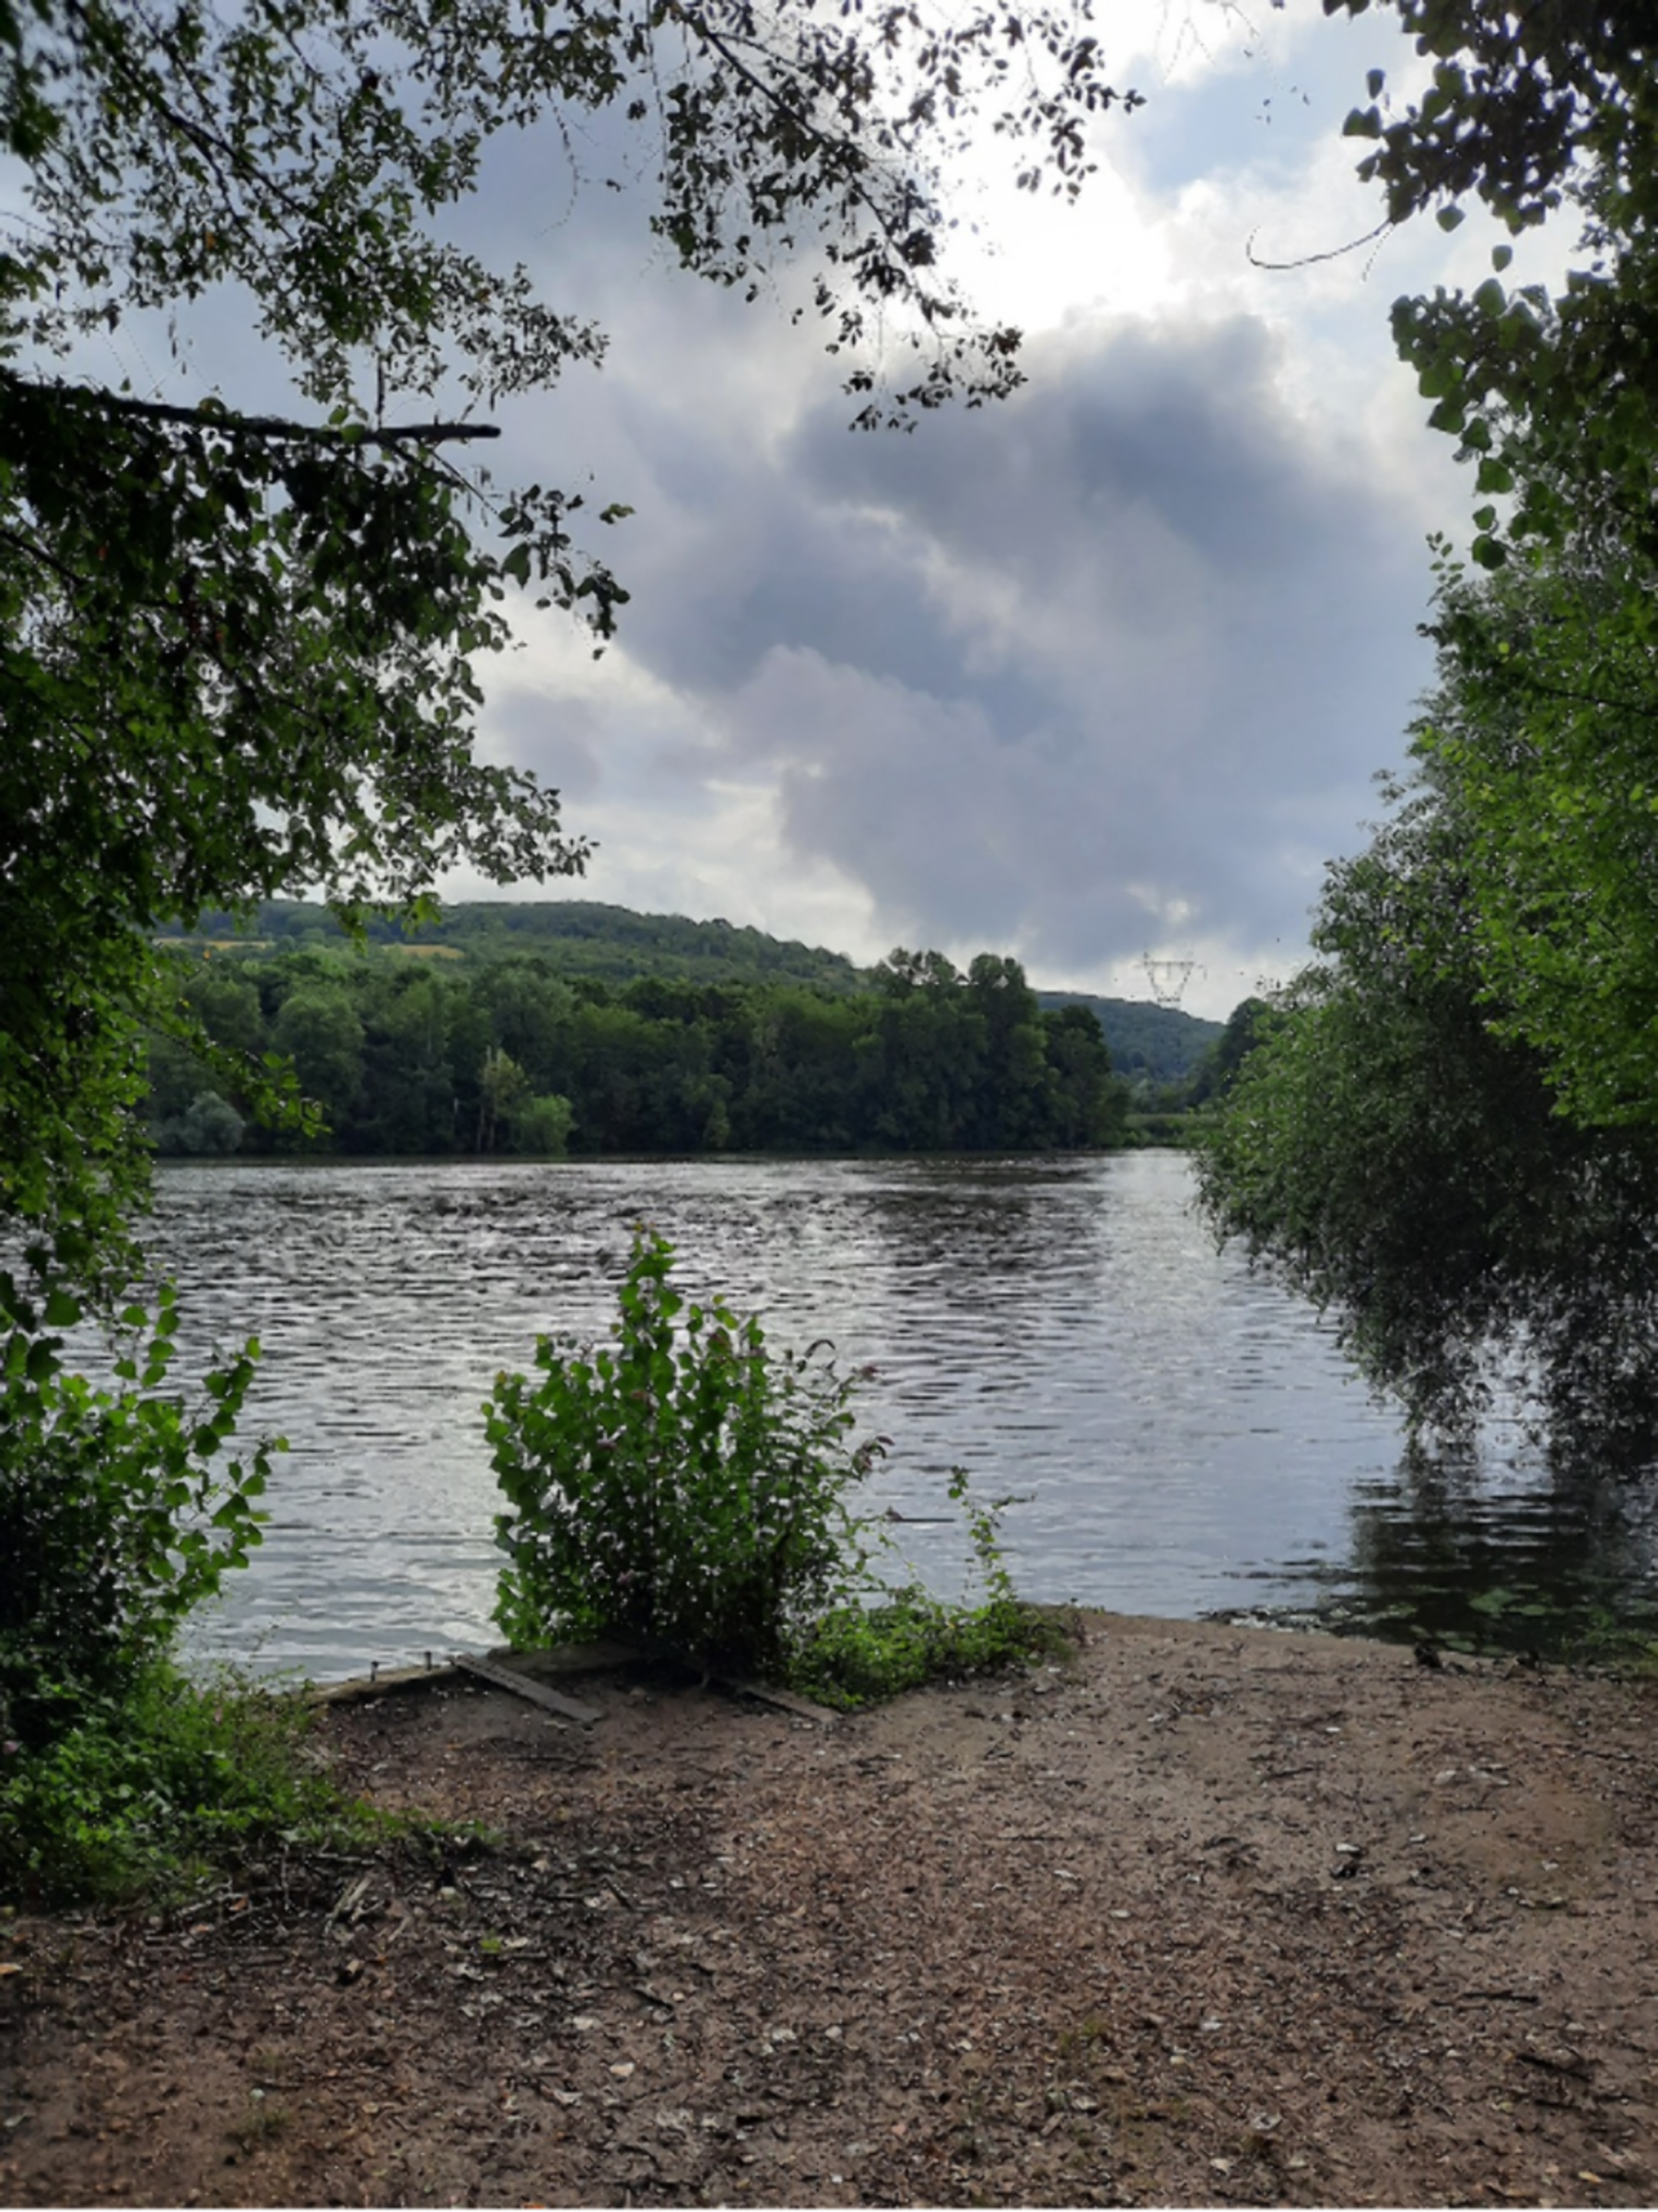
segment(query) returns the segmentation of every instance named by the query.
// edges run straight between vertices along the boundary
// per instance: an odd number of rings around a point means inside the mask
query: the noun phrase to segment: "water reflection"
[[[1586,1588],[1627,1593],[1652,1555],[1623,1547],[1629,1501],[1570,1504],[1541,1468],[1510,1453],[1464,1477],[1402,1467],[1399,1425],[1370,1402],[1313,1315],[1213,1247],[1190,1210],[1187,1165],[1176,1154],[1145,1153],[1093,1161],[308,1165],[177,1167],[161,1175],[156,1245],[181,1285],[187,1338],[259,1334],[267,1351],[251,1419],[287,1434],[265,1547],[201,1634],[202,1645],[329,1675],[491,1637],[494,1490],[477,1409],[498,1366],[526,1364],[538,1330],[593,1334],[606,1325],[635,1221],[647,1219],[678,1245],[684,1287],[765,1309],[779,1342],[833,1337],[846,1361],[878,1365],[865,1411],[897,1444],[876,1496],[913,1514],[936,1510],[949,1468],[964,1463],[982,1490],[1029,1497],[1009,1518],[1009,1548],[1019,1583],[1033,1595],[1173,1615],[1338,1598],[1372,1611],[1412,1594],[1472,1593],[1500,1552],[1503,1574],[1545,1574],[1553,1557]],[[917,1565],[946,1584],[965,1564],[954,1532],[915,1529]]]
[[[1551,1461],[1533,1445],[1492,1441],[1483,1453],[1407,1453],[1387,1482],[1357,1485],[1352,1506],[1351,1555],[1333,1586],[1346,1586],[1349,1613],[1367,1612],[1397,1630],[1453,1643],[1552,1654],[1573,1650],[1616,1628],[1630,1634],[1658,1633],[1658,1504],[1651,1482],[1633,1482],[1582,1464]]]

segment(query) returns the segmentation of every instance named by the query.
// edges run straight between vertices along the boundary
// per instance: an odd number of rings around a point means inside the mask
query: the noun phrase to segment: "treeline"
[[[1045,1010],[1076,1004],[1096,1014],[1106,1038],[1115,1073],[1124,1078],[1140,1103],[1147,1103],[1156,1092],[1187,1086],[1221,1034],[1222,1024],[1189,1014],[1181,1009],[1148,1001],[1126,1000],[1069,991],[1042,990],[1037,995]]]
[[[793,984],[820,993],[848,994],[869,989],[871,976],[843,954],[719,919],[698,921],[683,916],[640,912],[601,902],[558,897],[522,901],[496,900],[449,904],[430,921],[372,917],[365,926],[370,945],[399,948],[415,956],[476,964],[531,954],[566,980],[597,979],[617,989],[640,978],[700,983]],[[1185,1085],[1221,1027],[1163,1003],[1043,989],[1035,995],[1045,1011],[1077,1003],[1098,1016],[1116,1071],[1145,1104],[1155,1091]],[[262,903],[246,920],[228,911],[204,911],[190,933],[170,927],[160,939],[196,950],[264,958],[304,950],[345,954],[352,942],[330,909],[321,905],[282,899]]]
[[[704,984],[645,977],[616,989],[596,979],[566,980],[535,957],[510,957],[473,968],[396,954],[338,954],[312,950],[270,957],[180,953],[182,997],[216,1046],[256,1061],[272,1053],[288,1060],[327,1122],[317,1137],[274,1136],[249,1123],[235,1083],[167,1036],[151,1038],[148,1118],[159,1152],[201,1154],[298,1149],[358,1155],[698,1153],[729,1150],[803,1153],[1050,1150],[1116,1145],[1126,1139],[1126,1098],[1095,1016],[1078,1007],[1044,1011],[1016,961],[984,954],[963,974],[940,954],[895,952],[856,997],[782,984]]]

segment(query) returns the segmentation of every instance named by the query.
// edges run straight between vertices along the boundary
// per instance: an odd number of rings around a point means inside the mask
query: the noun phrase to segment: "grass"
[[[1068,1656],[1071,1645],[1058,1621],[1042,1609],[1017,1600],[996,1600],[973,1610],[947,1605],[918,1586],[911,1586],[879,1606],[838,1608],[815,1623],[788,1669],[788,1686],[824,1705],[849,1711],[927,1684],[1008,1668],[1035,1657]]]
[[[185,1891],[209,1873],[274,1840],[299,1845],[377,1841],[387,1832],[384,1819],[345,1800],[307,1753],[311,1713],[286,1692],[225,1670],[202,1680],[162,1660],[144,1670],[123,1699],[90,1705],[81,1724],[40,1751],[8,1744],[0,1749],[0,1898],[51,1907]]]
[[[940,1599],[918,1582],[837,1606],[816,1620],[791,1650],[787,1670],[788,1686],[825,1705],[849,1711],[930,1683],[1002,1669],[1039,1657],[1068,1657],[1073,1644],[1057,1614],[1018,1598],[1002,1550],[999,1521],[1007,1506],[1022,1501],[1009,1496],[987,1504],[974,1498],[965,1469],[952,1469],[948,1496],[963,1514],[975,1562],[981,1602]]]

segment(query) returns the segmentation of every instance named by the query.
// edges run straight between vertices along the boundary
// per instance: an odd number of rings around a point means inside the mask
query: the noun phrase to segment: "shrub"
[[[0,1740],[0,1895],[50,1905],[126,1897],[151,1887],[176,1888],[213,1864],[242,1855],[263,1836],[276,1833],[287,1843],[334,1840],[368,1825],[368,1816],[344,1807],[325,1776],[302,1762],[302,1743],[312,1715],[296,1698],[222,1674],[192,1681],[164,1659],[151,1659],[125,1682],[119,1697],[82,1697],[74,1726],[35,1750],[15,1740]]]
[[[1056,1619],[1018,1598],[1001,1551],[998,1519],[1012,1497],[985,1506],[972,1501],[966,1472],[954,1469],[948,1494],[964,1514],[976,1561],[980,1589],[978,1602],[942,1600],[917,1581],[893,1590],[866,1591],[866,1601],[837,1605],[809,1626],[794,1652],[788,1676],[793,1688],[832,1705],[849,1708],[882,1700],[942,1677],[956,1678],[1006,1667],[1042,1654],[1063,1655],[1070,1641]]]
[[[494,1467],[510,1510],[496,1517],[497,1540],[507,1554],[495,1616],[514,1644],[610,1633],[665,1643],[704,1658],[774,1669],[782,1664],[798,1630],[844,1592],[867,1552],[847,1497],[882,1456],[884,1439],[851,1444],[853,1380],[838,1375],[827,1345],[774,1354],[757,1317],[740,1321],[723,1304],[688,1305],[670,1284],[673,1247],[657,1234],[636,1230],[611,1346],[585,1352],[569,1338],[537,1340],[535,1377],[502,1373],[485,1409]]]
[[[670,1285],[672,1246],[644,1228],[636,1232],[610,1347],[584,1351],[568,1338],[538,1340],[535,1379],[503,1373],[485,1410],[496,1474],[512,1510],[497,1517],[497,1539],[506,1552],[496,1617],[516,1645],[606,1633],[665,1644],[697,1657],[770,1673],[833,1703],[856,1705],[946,1674],[960,1675],[1064,1645],[1047,1619],[1017,1598],[999,1550],[997,1506],[976,1506],[958,1469],[949,1494],[964,1512],[983,1585],[978,1603],[941,1601],[915,1582],[889,1589],[870,1563],[890,1540],[883,1522],[854,1513],[850,1497],[888,1448],[881,1436],[852,1445],[854,1376],[840,1376],[823,1342],[800,1354],[771,1352],[757,1317],[740,1322],[724,1305],[688,1305]]]
[[[220,1677],[195,1683],[172,1664],[169,1650],[184,1618],[260,1540],[257,1505],[278,1439],[224,1459],[255,1370],[257,1341],[205,1376],[193,1405],[168,1390],[178,1311],[172,1286],[160,1289],[153,1314],[135,1304],[122,1312],[111,1341],[111,1383],[102,1387],[64,1367],[63,1330],[81,1319],[81,1304],[38,1250],[26,1256],[38,1279],[28,1287],[0,1271],[0,1894],[50,1904],[123,1896],[186,1879],[204,1864],[244,1852],[262,1832],[297,1841],[358,1831],[364,1823],[298,1756],[307,1715],[291,1698]]]
[[[246,1127],[242,1118],[224,1098],[210,1090],[197,1093],[184,1114],[168,1118],[154,1127],[152,1133],[158,1151],[166,1154],[204,1155],[230,1155],[239,1149]]]
[[[165,1392],[177,1324],[176,1293],[164,1285],[153,1317],[139,1305],[126,1307],[113,1348],[113,1387],[98,1387],[64,1366],[62,1329],[81,1318],[78,1302],[62,1287],[28,1295],[12,1275],[0,1273],[0,1736],[37,1751],[76,1726],[91,1707],[120,1700],[142,1670],[166,1650],[187,1612],[216,1589],[227,1568],[243,1563],[260,1534],[254,1501],[265,1486],[271,1445],[261,1444],[246,1457],[220,1463],[253,1375],[257,1342],[204,1378],[193,1407]]]
[[[514,1109],[510,1118],[510,1145],[514,1153],[556,1159],[565,1158],[575,1118],[570,1100],[559,1094],[531,1094]]]

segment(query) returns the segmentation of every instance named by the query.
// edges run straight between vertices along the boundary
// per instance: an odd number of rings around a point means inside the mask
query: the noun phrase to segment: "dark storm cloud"
[[[882,940],[1013,946],[1044,973],[1093,974],[1159,942],[1229,942],[1246,959],[1282,941],[1293,962],[1325,858],[1358,843],[1374,768],[1400,757],[1402,731],[1429,664],[1415,632],[1427,588],[1420,510],[1381,454],[1398,431],[1311,413],[1296,393],[1306,362],[1251,315],[1079,321],[1029,345],[1029,384],[1010,404],[924,417],[913,436],[849,434],[853,407],[811,330],[665,267],[636,194],[593,193],[569,205],[547,148],[513,141],[488,193],[491,251],[531,263],[558,303],[598,317],[613,340],[603,372],[573,374],[552,396],[502,407],[501,478],[562,482],[636,509],[620,530],[586,533],[634,592],[609,672],[576,680],[584,717],[570,719],[566,677],[543,663],[542,710],[523,696],[524,664],[505,671],[490,728],[497,752],[542,768],[571,799],[571,825],[599,832],[604,895],[648,902],[655,895],[635,856],[673,848],[721,911],[788,891],[790,873],[848,884],[847,910]],[[741,915],[792,933],[802,925],[778,904]],[[1375,320],[1376,376],[1399,375]]]
[[[924,417],[913,436],[849,434],[844,363],[824,360],[820,323],[790,324],[798,277],[754,305],[682,274],[648,228],[648,161],[612,116],[564,141],[554,132],[493,141],[482,191],[453,213],[453,230],[499,266],[526,262],[552,304],[609,331],[607,362],[491,410],[504,435],[485,455],[498,485],[552,483],[637,510],[615,532],[578,518],[578,540],[609,560],[633,593],[616,647],[599,667],[553,616],[525,622],[530,652],[482,669],[490,755],[537,769],[566,795],[568,828],[604,841],[590,892],[640,905],[706,899],[696,909],[870,950],[897,941],[1017,950],[1046,978],[1086,978],[1156,942],[1224,941],[1244,957],[1282,940],[1292,963],[1325,858],[1358,844],[1374,768],[1393,760],[1429,660],[1414,632],[1426,591],[1421,521],[1396,409],[1379,426],[1310,413],[1297,394],[1316,384],[1306,343],[1353,358],[1321,296],[1272,291],[1267,305],[1305,326],[1282,342],[1251,316],[1167,310],[1161,322],[1084,317],[1030,344],[1028,387],[1007,404]],[[95,373],[179,401],[216,386],[241,406],[302,408],[240,307],[204,302],[193,357],[173,360],[164,328],[139,319],[101,341]],[[1218,88],[1162,102],[1144,155],[1161,205],[1213,158],[1223,111],[1234,166],[1259,142],[1258,104]],[[1378,301],[1362,302],[1376,378],[1397,377]]]
[[[695,704],[705,775],[772,783],[786,840],[800,858],[828,861],[868,890],[893,935],[1018,943],[1044,967],[1093,968],[1166,937],[1221,937],[1251,948],[1302,935],[1323,859],[1353,843],[1372,770],[1399,755],[1402,726],[1427,664],[1413,638],[1426,574],[1418,524],[1360,440],[1310,426],[1285,397],[1280,355],[1261,324],[1240,317],[1220,324],[1077,328],[1032,348],[1030,386],[1005,408],[930,418],[912,438],[848,437],[833,401],[770,448],[729,435],[686,451],[668,407],[634,404],[635,453],[649,459],[651,501],[626,649]]]

